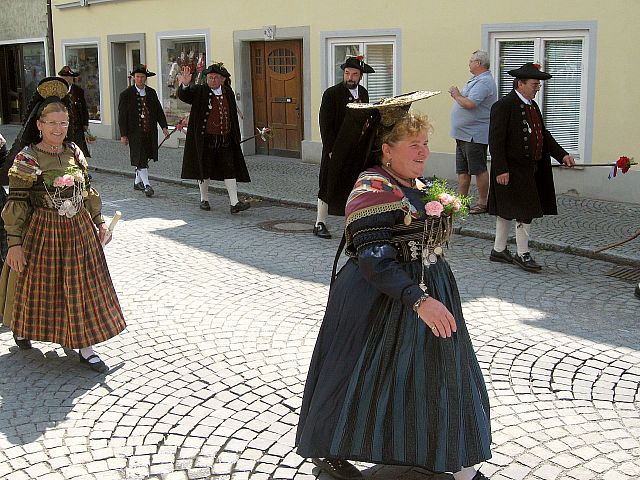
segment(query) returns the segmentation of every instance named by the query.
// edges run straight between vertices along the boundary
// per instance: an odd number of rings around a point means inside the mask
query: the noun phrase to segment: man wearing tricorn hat
[[[548,80],[552,76],[541,70],[538,64],[528,63],[507,73],[515,78],[512,91],[493,105],[490,116],[489,147],[491,155],[491,168],[488,212],[497,217],[494,247],[490,255],[491,262],[515,263],[528,272],[537,272],[542,269],[531,256],[528,243],[531,219],[557,214],[555,192],[550,157],[569,167],[575,166],[575,160],[558,144],[549,131],[545,128],[541,112],[534,99],[541,86],[541,80]],[[511,255],[506,246],[512,219],[516,219],[516,255]]]
[[[224,181],[229,196],[231,213],[235,214],[248,209],[251,203],[238,199],[237,182],[251,182],[240,145],[240,129],[236,102],[234,93],[227,81],[231,75],[221,62],[211,65],[202,72],[206,79],[206,84],[191,85],[192,75],[190,67],[184,67],[178,77],[180,84],[177,93],[179,99],[191,105],[182,169],[181,178],[198,180],[201,194],[200,209],[211,210],[208,198],[209,179]]]
[[[68,93],[70,108],[70,123],[67,138],[80,147],[85,157],[90,157],[90,153],[85,138],[85,134],[88,130],[89,122],[89,118],[88,109],[83,89],[75,83],[75,79],[81,74],[71,69],[67,64],[58,72],[58,76],[64,79],[69,86],[69,93]]]
[[[146,85],[147,78],[156,74],[147,70],[146,65],[137,65],[131,73],[135,83],[120,94],[118,110],[118,118],[122,144],[129,144],[131,165],[137,169],[133,189],[143,191],[147,197],[153,196],[154,191],[149,182],[148,169],[149,158],[158,161],[158,149],[156,124],[160,125],[165,136],[169,136],[167,120],[155,90]]]
[[[344,214],[344,201],[335,202],[330,193],[329,183],[345,181],[341,178],[335,178],[330,175],[330,162],[335,142],[346,114],[346,105],[351,102],[362,103],[369,103],[369,98],[367,90],[359,84],[364,73],[375,73],[374,69],[365,63],[362,56],[349,57],[340,66],[343,71],[343,82],[328,88],[323,94],[319,115],[320,131],[323,145],[319,181],[317,220],[312,233],[321,238],[332,238],[326,225],[328,213],[340,215]],[[353,185],[348,185],[346,190],[350,190]]]

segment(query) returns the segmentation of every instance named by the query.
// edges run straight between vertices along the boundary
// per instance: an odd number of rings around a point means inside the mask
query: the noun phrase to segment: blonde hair
[[[64,105],[64,104],[58,101],[54,101],[45,105],[40,111],[38,115],[38,120],[40,120],[47,115],[51,113],[62,112],[66,114],[68,119],[69,115],[67,108]]]
[[[381,134],[380,141],[380,145],[385,144],[393,145],[399,141],[409,137],[416,137],[420,132],[432,133],[433,127],[426,115],[414,113],[408,113],[404,116],[389,129]]]

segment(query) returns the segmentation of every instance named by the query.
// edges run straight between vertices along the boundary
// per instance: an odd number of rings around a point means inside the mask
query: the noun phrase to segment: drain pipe
[[[54,41],[53,32],[52,13],[51,0],[46,0],[47,12],[47,45],[48,63],[47,68],[49,76],[55,75],[55,60]]]

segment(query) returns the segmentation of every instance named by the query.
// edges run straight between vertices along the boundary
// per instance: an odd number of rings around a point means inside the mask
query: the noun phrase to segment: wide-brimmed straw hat
[[[388,98],[384,98],[375,103],[351,103],[347,104],[347,108],[358,110],[376,109],[380,113],[382,126],[388,127],[393,125],[408,112],[411,106],[414,102],[432,97],[441,93],[440,91],[417,91]]]

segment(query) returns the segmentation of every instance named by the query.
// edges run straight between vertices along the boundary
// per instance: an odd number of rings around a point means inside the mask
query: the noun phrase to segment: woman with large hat
[[[79,77],[80,73],[71,69],[67,64],[58,71],[58,76],[65,80],[69,86],[69,91],[68,95],[70,108],[69,114],[70,118],[70,123],[68,131],[67,138],[81,148],[85,158],[91,157],[87,144],[85,136],[89,129],[89,115],[86,101],[84,91],[80,86],[75,83],[75,79]]]
[[[102,247],[111,238],[102,216],[100,196],[91,185],[84,156],[78,146],[65,140],[69,125],[68,111],[61,99],[67,95],[68,85],[62,78],[50,77],[41,81],[37,89],[38,93],[24,126],[13,145],[10,164],[8,172],[9,188],[8,200],[2,211],[9,248],[0,279],[0,311],[5,325],[13,331],[15,342],[22,349],[31,349],[31,341],[51,342],[78,349],[80,361],[95,371],[103,373],[109,369],[92,347],[115,336],[125,328],[125,321],[109,273]]]
[[[465,322],[455,279],[443,255],[452,229],[451,218],[446,213],[460,207],[451,195],[427,202],[424,197],[434,194],[434,186],[422,178],[429,152],[428,137],[431,127],[425,116],[408,113],[411,102],[429,97],[440,92],[417,92],[370,104],[349,104],[350,109],[369,112],[368,128],[353,141],[362,145],[360,163],[364,170],[357,179],[346,204],[346,254],[350,257],[331,284],[326,310],[308,372],[296,439],[299,455],[309,458],[332,478],[355,479],[363,476],[349,460],[380,464],[419,466],[434,472],[451,472],[456,480],[482,480],[487,478],[473,467],[489,458],[491,439],[488,394]]]

